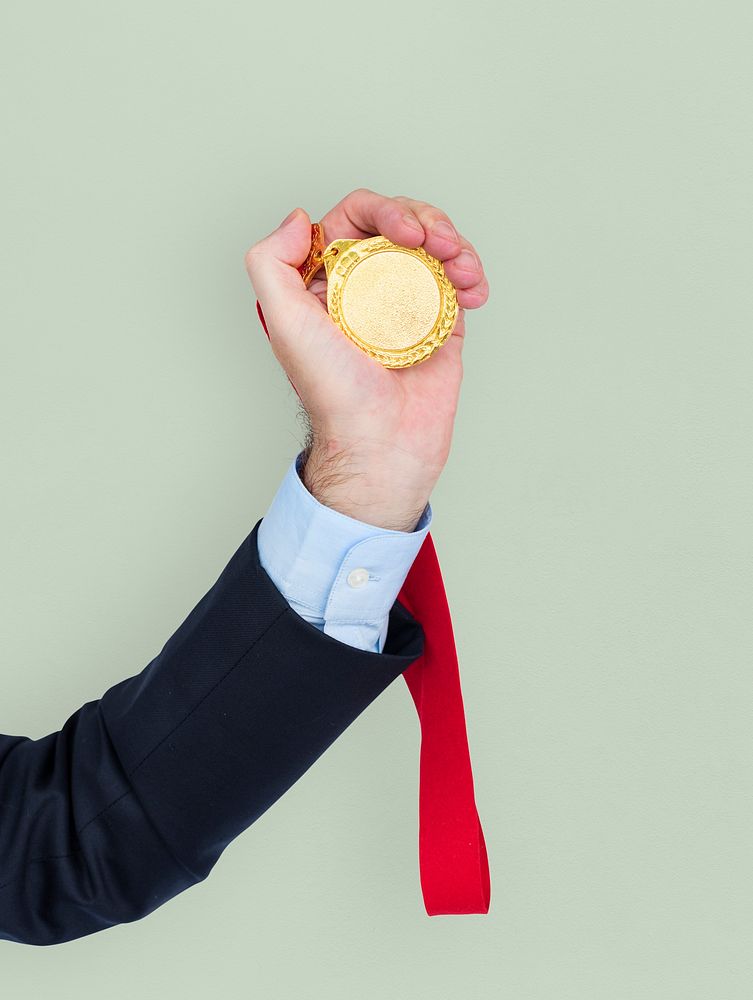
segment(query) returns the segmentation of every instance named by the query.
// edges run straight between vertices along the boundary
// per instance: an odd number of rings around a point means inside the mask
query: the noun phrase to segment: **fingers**
[[[424,246],[427,252],[443,261],[444,269],[458,291],[459,305],[468,308],[477,308],[488,300],[489,287],[479,255],[470,241],[457,231],[447,214],[429,203],[403,196],[397,196],[393,198],[415,213],[427,234]],[[451,246],[449,253],[443,248]],[[456,238],[451,238],[450,233],[454,233]]]
[[[478,308],[488,300],[489,285],[480,259],[472,244],[458,232],[446,213],[424,201],[403,196],[386,197],[366,188],[359,188],[342,199],[323,220],[325,227],[325,240],[337,238],[365,238],[370,235],[381,234],[400,245],[412,247],[422,246],[430,254],[443,262],[446,273],[456,288],[460,306],[467,308]],[[407,219],[418,222],[420,229],[413,230]]]
[[[467,289],[457,289],[456,293],[459,306],[463,308],[475,309],[480,307],[485,304],[489,296],[489,287],[487,279],[483,278],[480,282]]]
[[[398,203],[397,199],[387,197],[365,188],[359,188],[346,195],[322,220],[325,243],[333,239],[343,238],[361,239],[380,234],[403,246],[418,247],[424,242],[425,234],[414,212],[409,208]]]
[[[461,244],[462,248],[456,256],[443,262],[444,269],[456,289],[459,305],[465,308],[478,308],[488,300],[489,294],[489,285],[480,260],[475,250],[469,242],[461,237]]]
[[[404,196],[396,196],[393,200],[399,203],[418,218],[426,234],[424,249],[430,254],[443,261],[457,255],[463,245],[463,239],[450,219],[448,215],[436,207],[426,202]],[[469,245],[467,239],[465,243]]]
[[[489,286],[480,260],[475,250],[469,242],[461,237],[461,249],[457,255],[443,261],[445,272],[457,290],[460,304],[465,307],[476,308],[488,301]]]
[[[448,277],[455,287],[460,308],[474,309],[484,304],[489,297],[489,286],[479,257],[472,244],[456,230],[446,213],[426,202],[404,196],[387,197],[365,188],[359,188],[347,195],[321,221],[325,245],[333,239],[344,238],[362,239],[380,233],[399,245],[411,247],[423,246],[427,252],[441,260]],[[310,249],[310,218],[303,209],[297,208],[290,220],[253,246],[245,256],[248,273],[269,324],[276,327],[285,320],[288,327],[292,312],[302,319],[308,314],[313,297],[306,290],[298,269]],[[326,309],[326,290],[315,296]],[[412,220],[416,225],[412,227],[406,219]]]

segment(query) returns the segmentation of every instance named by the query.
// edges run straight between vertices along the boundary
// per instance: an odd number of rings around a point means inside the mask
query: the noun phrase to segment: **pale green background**
[[[0,29],[2,295],[0,648],[3,692],[0,731],[41,737],[114,683],[141,670],[208,588],[266,507],[303,437],[294,394],[265,341],[243,265],[244,251],[299,204],[317,218],[354,187],[415,196],[442,207],[480,251],[491,286],[489,303],[467,317],[465,372],[452,456],[433,497],[435,538],[455,625],[480,813],[493,872],[490,915],[426,917],[417,871],[418,722],[402,678],[386,691],[288,794],[227,849],[211,876],[143,920],[52,949],[0,943],[0,988],[6,998],[339,998],[419,1000],[748,1000],[753,992],[753,790],[751,762],[751,124],[751,16],[749,3],[650,2],[380,3],[327,4],[3,2]]]

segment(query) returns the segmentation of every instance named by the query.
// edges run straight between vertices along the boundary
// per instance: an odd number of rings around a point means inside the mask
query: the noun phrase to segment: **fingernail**
[[[464,248],[457,256],[454,260],[463,270],[475,270],[477,267],[477,263],[475,255],[470,251]]]
[[[433,232],[440,236],[454,240],[458,239],[457,233],[452,225],[445,221],[438,221],[431,227]]]
[[[280,229],[286,226],[295,216],[299,210],[297,206],[292,212],[290,212],[288,216],[283,220],[278,228]]]
[[[403,216],[403,220],[407,226],[411,227],[417,231],[422,231],[423,233],[423,228],[421,224],[415,216],[411,214],[406,214]]]

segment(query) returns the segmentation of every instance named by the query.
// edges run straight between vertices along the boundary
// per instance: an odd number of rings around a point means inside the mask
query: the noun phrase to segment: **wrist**
[[[394,448],[389,451],[366,449],[340,439],[315,440],[303,450],[301,480],[308,491],[321,503],[347,516],[380,528],[406,532],[414,531],[429,500],[438,475],[434,475],[413,456]]]

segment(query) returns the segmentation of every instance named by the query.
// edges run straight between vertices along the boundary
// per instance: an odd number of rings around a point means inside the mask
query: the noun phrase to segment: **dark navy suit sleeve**
[[[37,740],[0,735],[0,939],[39,945],[56,944],[141,918],[208,875],[226,846],[288,790],[366,707],[424,651],[423,627],[398,600],[391,608],[387,640],[382,653],[359,649],[327,635],[292,609],[259,562],[257,542],[259,520],[215,583],[157,655],[140,673],[120,682],[73,714],[58,731]]]

